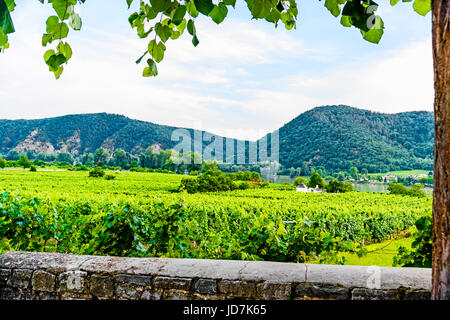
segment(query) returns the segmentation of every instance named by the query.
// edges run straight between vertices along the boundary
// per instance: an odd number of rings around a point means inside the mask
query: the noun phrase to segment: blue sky
[[[18,1],[13,17],[17,33],[10,36],[11,49],[0,55],[0,118],[12,119],[49,117],[77,113],[105,112],[122,114],[137,119],[163,124],[201,129],[231,137],[255,139],[281,126],[303,112],[317,106],[333,104],[344,104],[375,111],[388,113],[418,110],[432,111],[433,97],[433,81],[431,43],[431,16],[421,17],[413,11],[411,3],[400,3],[392,8],[387,0],[380,0],[379,12],[385,23],[385,34],[378,46],[364,41],[357,29],[343,27],[323,6],[323,1],[298,1],[299,15],[296,30],[287,31],[281,24],[277,29],[266,21],[252,20],[244,1],[237,1],[236,10],[229,10],[228,18],[219,26],[207,17],[199,17],[196,24],[200,45],[194,48],[187,32],[180,39],[168,41],[165,59],[159,66],[159,77],[146,79],[141,76],[144,63],[137,66],[134,62],[146,48],[147,42],[139,38],[126,21],[131,11],[126,10],[126,1],[88,0],[79,10],[83,20],[83,30],[69,33],[69,41],[75,53],[59,80],[55,80],[43,61],[42,56],[46,49],[40,46],[41,38],[50,9],[35,1]]]

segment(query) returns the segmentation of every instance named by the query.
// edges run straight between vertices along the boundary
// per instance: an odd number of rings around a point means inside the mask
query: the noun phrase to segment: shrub
[[[30,170],[32,172],[36,172],[37,170],[35,166],[33,165],[31,165]]]
[[[242,190],[248,189],[250,188],[250,184],[246,181],[244,181],[237,184],[237,189]]]
[[[245,181],[257,181],[261,180],[260,174],[258,172],[246,171],[236,171],[238,172],[230,173],[229,176],[230,176],[232,180]]]
[[[281,188],[279,189],[284,190],[293,190],[294,188],[290,183],[285,181],[285,183],[284,181],[281,185]]]
[[[326,188],[326,184],[324,180],[320,175],[318,172],[312,172],[310,179],[307,186],[311,188],[315,188],[317,186],[322,189],[325,188]]]
[[[43,167],[47,165],[47,163],[42,160],[34,160],[33,164],[34,166],[38,166]]]
[[[181,180],[181,184],[178,190],[179,191],[186,191],[189,193],[195,193],[199,191],[199,185],[197,179],[193,178],[185,178]]]
[[[204,172],[196,178],[186,178],[182,179],[179,191],[186,190],[188,193],[205,192],[228,191],[236,189],[236,186],[233,182],[230,176],[216,169],[211,169]]]
[[[0,168],[5,168],[7,165],[7,161],[1,158],[0,159]]]
[[[326,187],[326,190],[331,193],[341,193],[345,192],[354,191],[353,185],[350,183],[343,182],[339,181],[336,179],[331,179]]]
[[[85,165],[79,165],[78,167],[78,164],[75,168],[76,171],[87,171],[89,170],[87,166]]]
[[[30,168],[31,166],[31,164],[28,159],[26,155],[24,154],[22,154],[17,162],[18,165],[24,168]]]
[[[390,183],[388,187],[388,192],[389,190],[391,194],[399,194],[411,196],[422,197],[426,197],[427,195],[425,191],[421,189],[423,189],[423,185],[419,184],[414,184],[411,188],[407,188],[407,187],[400,183]]]
[[[102,168],[98,167],[95,168],[90,171],[89,172],[89,177],[103,177],[105,174],[104,170]]]
[[[398,250],[398,255],[394,257],[393,266],[416,267],[420,267],[431,268],[432,264],[432,220],[431,216],[426,216],[418,219],[415,223],[415,225],[418,231],[414,236],[414,240],[412,244],[412,248],[413,249],[409,250],[402,246]]]
[[[115,175],[111,174],[107,174],[104,176],[105,180],[113,180],[117,177]]]
[[[423,190],[422,190],[424,186],[421,184],[415,184],[411,186],[412,187],[408,189],[408,195],[413,196],[422,197],[426,197],[427,195],[425,191]]]
[[[302,184],[302,183],[306,185],[308,184],[308,180],[304,178],[300,177],[299,177],[295,178],[295,179],[293,183],[294,186],[296,187],[301,184]]]

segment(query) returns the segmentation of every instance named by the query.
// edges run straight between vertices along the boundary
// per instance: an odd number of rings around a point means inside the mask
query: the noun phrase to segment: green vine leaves
[[[54,42],[58,42],[58,43],[55,49],[48,49],[44,54],[44,60],[50,71],[54,73],[57,80],[59,78],[64,69],[63,64],[67,63],[72,56],[72,50],[70,46],[67,42],[61,40],[67,38],[69,31],[69,26],[74,30],[80,30],[82,25],[81,17],[74,10],[77,0],[47,0],[51,4],[56,14],[48,18],[46,22],[46,33],[43,34],[42,39],[42,46],[46,47]],[[38,0],[43,4],[46,0]],[[84,4],[85,0],[78,0]]]
[[[227,17],[229,8],[235,8],[236,0],[125,0],[129,10],[134,2],[138,10],[130,15],[128,19],[131,27],[135,29],[139,38],[151,38],[144,53],[137,59],[136,63],[140,63],[146,56],[146,66],[143,71],[143,77],[158,76],[157,64],[164,59],[167,41],[179,38],[186,30],[192,38],[192,43],[195,47],[200,43],[195,24],[195,19],[201,14],[210,18],[218,25]],[[74,10],[76,5],[87,0],[47,0],[52,6],[56,14],[49,17],[46,22],[46,31],[42,38],[42,46],[47,47],[57,41],[57,46],[44,52],[44,59],[50,70],[58,80],[63,70],[63,65],[67,63],[72,56],[72,50],[69,43],[61,41],[68,37],[69,30],[80,30],[82,25],[81,17]],[[384,24],[382,20],[376,13],[378,6],[373,0],[325,0],[324,5],[333,16],[340,19],[341,26],[358,28],[364,39],[372,43],[379,43],[383,35]],[[298,12],[296,0],[245,0],[253,19],[263,19],[277,26],[281,22],[287,30],[295,29]],[[8,34],[15,32],[10,13],[15,9],[14,0],[0,0],[0,52],[9,47]],[[431,9],[431,0],[402,0],[402,2],[413,2],[413,7],[416,12],[425,16]],[[389,0],[392,6],[396,5],[401,0]],[[46,0],[38,0],[43,4]]]
[[[176,1],[166,0],[151,0],[149,1],[139,0],[139,11],[131,14],[129,20],[131,27],[136,29],[137,35],[141,38],[147,38],[150,34],[152,39],[149,43],[147,49],[143,54],[135,63],[140,63],[148,54],[147,65],[143,71],[143,76],[156,76],[158,73],[157,66],[163,59],[166,48],[165,43],[170,39],[174,40],[180,37],[186,29],[192,39],[192,43],[195,47],[200,43],[195,24],[195,19],[201,14],[210,18],[218,25],[226,18],[230,7],[234,8],[237,0],[222,0],[213,2],[213,0],[180,0]],[[246,0],[248,7],[251,12],[252,16],[256,19],[264,18],[268,21],[276,23],[281,19],[289,30],[295,25],[295,19],[298,12],[294,0]],[[129,9],[134,0],[127,0]]]
[[[8,38],[8,34],[15,32],[15,30],[10,14],[15,8],[15,2],[12,0],[0,0],[0,52],[4,51],[5,49],[9,48]]]

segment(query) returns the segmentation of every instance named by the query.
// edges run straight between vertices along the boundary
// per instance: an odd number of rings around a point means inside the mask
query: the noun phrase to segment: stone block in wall
[[[8,252],[0,256],[0,299],[167,299],[289,299],[412,299],[416,300],[429,299],[431,287],[431,269],[350,266],[308,265],[276,262],[185,259],[139,258],[84,256],[50,253]]]
[[[164,290],[163,293],[162,299],[165,300],[191,300],[192,298],[192,296],[190,292],[185,290],[170,289],[168,290]]]
[[[160,277],[155,277],[153,283],[153,287],[155,288],[168,289],[173,289],[189,291],[192,280],[193,279],[187,278],[182,278]]]
[[[31,294],[31,299],[34,300],[59,300],[59,296],[57,293],[53,292],[39,292],[33,291]],[[29,295],[27,295],[26,299],[29,299]]]
[[[252,298],[257,296],[256,284],[252,282],[249,282],[237,280],[223,280],[218,283],[219,292],[228,295],[235,297]]]
[[[263,299],[268,300],[286,300],[292,298],[292,287],[291,283],[281,283],[270,281],[266,281],[258,284],[257,287],[258,296]]]
[[[221,294],[216,294],[210,295],[206,294],[202,294],[194,292],[191,299],[196,300],[224,300],[231,299],[225,295]]]
[[[87,272],[75,270],[73,271],[68,271],[63,273],[59,275],[59,291],[63,292],[88,293],[88,287]]]
[[[142,290],[142,288],[131,284],[123,283],[118,283],[116,289],[116,297],[121,300],[134,300],[139,299],[140,294]]]
[[[30,284],[33,271],[28,269],[15,269],[17,270],[13,270],[12,274],[9,277],[7,281],[7,286],[17,288],[28,288]]]
[[[6,286],[7,281],[11,273],[11,270],[9,269],[0,269],[0,287]]]
[[[105,276],[94,274],[90,277],[90,293],[94,296],[101,299],[109,299],[113,298],[115,292],[114,287],[114,283],[111,277],[109,276]]]
[[[34,291],[51,292],[53,292],[55,288],[56,278],[56,276],[51,273],[41,270],[37,270],[33,273],[32,280],[32,287]]]
[[[140,299],[143,300],[160,300],[162,296],[163,290],[159,289],[155,289],[153,290],[147,289],[142,292]]]
[[[306,282],[298,284],[295,288],[295,297],[301,299],[311,299],[342,300],[346,300],[350,299],[350,289],[348,288],[331,285],[316,283],[308,283]]]
[[[431,296],[431,292],[427,290],[407,290],[405,293],[405,299],[408,300],[430,300]]]
[[[152,282],[152,277],[150,276],[135,275],[125,274],[120,274],[116,276],[116,280],[117,282],[133,284],[133,285],[145,287],[147,286],[151,286]]]
[[[351,299],[354,300],[398,300],[402,299],[402,292],[398,290],[383,290],[379,289],[359,288],[354,288],[351,293]]]
[[[61,298],[61,300],[90,300],[93,298],[88,294],[83,294],[71,292],[64,292],[60,294]]]
[[[212,295],[217,293],[217,284],[216,280],[210,279],[200,279],[195,283],[194,288],[195,291],[201,294],[207,294]]]
[[[22,295],[20,290],[17,288],[4,287],[0,288],[0,300],[20,300],[22,299]]]

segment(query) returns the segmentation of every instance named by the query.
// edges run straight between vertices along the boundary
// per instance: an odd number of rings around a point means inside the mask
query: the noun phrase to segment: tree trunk
[[[434,103],[435,127],[434,172],[433,217],[433,253],[432,276],[432,299],[436,300],[441,299],[450,300],[450,106],[450,32],[449,28],[450,8],[450,0],[432,0],[432,29],[434,72],[435,98]]]

